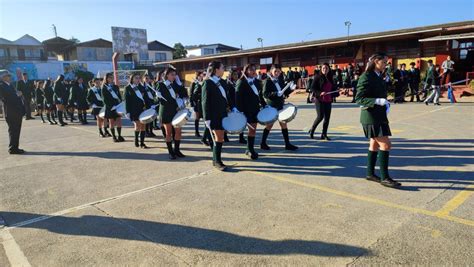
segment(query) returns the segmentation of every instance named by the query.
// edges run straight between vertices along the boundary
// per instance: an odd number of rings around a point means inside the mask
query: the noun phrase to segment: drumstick
[[[247,126],[253,130],[255,130],[255,129],[251,124],[247,123]]]

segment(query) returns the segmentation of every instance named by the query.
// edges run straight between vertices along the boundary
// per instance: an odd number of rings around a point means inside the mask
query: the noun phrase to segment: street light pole
[[[257,41],[261,43],[261,48],[263,51],[263,39],[259,37],[258,39],[257,37]]]
[[[349,21],[345,21],[345,25],[347,28],[347,41],[349,44],[349,37],[351,22]]]

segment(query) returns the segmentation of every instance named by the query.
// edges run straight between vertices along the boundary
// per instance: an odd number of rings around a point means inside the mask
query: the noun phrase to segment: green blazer
[[[238,110],[244,113],[248,116],[257,114],[260,110],[260,99],[259,94],[260,96],[261,90],[260,84],[257,79],[254,79],[254,84],[258,91],[259,95],[255,95],[250,85],[245,77],[241,77],[236,84],[236,106]]]
[[[356,103],[362,106],[360,118],[360,122],[363,124],[373,124],[388,123],[386,111],[386,107],[384,106],[375,105],[375,98],[387,98],[387,87],[385,82],[381,76],[379,77],[374,71],[370,71],[362,74],[359,79],[357,86]]]
[[[208,79],[203,82],[202,89],[202,103],[203,117],[205,121],[210,120],[215,125],[219,125],[223,118],[227,116],[227,110],[228,104],[226,98],[223,97],[219,88],[212,79]],[[220,78],[220,83],[226,92],[226,81]],[[228,97],[227,92],[226,93],[226,97]]]

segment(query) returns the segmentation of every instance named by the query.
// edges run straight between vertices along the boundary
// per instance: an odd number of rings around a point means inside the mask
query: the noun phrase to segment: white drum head
[[[261,111],[257,114],[257,118],[260,123],[269,123],[275,120],[278,115],[278,111],[275,108],[271,107],[267,107],[260,110]]]
[[[284,121],[292,117],[296,111],[296,107],[292,105],[284,105],[283,109],[279,111],[278,119],[281,121]]]
[[[223,118],[222,123],[223,128],[230,133],[238,133],[242,132],[245,127],[247,123],[247,121],[246,117],[242,113],[234,112],[230,112],[227,117]]]

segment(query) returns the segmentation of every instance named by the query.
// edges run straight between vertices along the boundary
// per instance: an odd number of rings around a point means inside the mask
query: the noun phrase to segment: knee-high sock
[[[111,132],[114,139],[116,139],[115,130],[115,128],[111,128]]]
[[[117,131],[119,138],[121,135],[121,133],[122,127],[117,127]]]
[[[222,149],[223,143],[221,142],[216,142],[216,143],[213,149],[215,152],[215,162],[222,163],[221,156]]]
[[[51,122],[52,122],[50,116],[50,115],[48,112],[46,115],[48,121]]]
[[[384,179],[390,178],[388,170],[389,160],[389,151],[385,151],[379,150],[378,155],[379,164],[380,168],[381,176],[381,180],[386,180]]]
[[[289,143],[289,136],[288,129],[281,129],[281,131],[283,135],[285,143],[285,145],[288,145]]]
[[[83,118],[85,123],[87,123],[87,112],[85,111],[83,111]]]
[[[59,110],[57,112],[58,119],[61,124],[65,123],[63,121],[63,112]]]
[[[195,133],[199,133],[199,120],[195,120],[194,123],[195,129]]]
[[[162,133],[164,138],[166,138],[166,131],[164,127],[165,126],[161,126]]]
[[[174,151],[179,152],[180,150],[180,140],[174,140],[175,148],[174,146]]]
[[[367,156],[367,176],[372,176],[376,173],[374,173],[375,167],[377,160],[377,156],[378,152],[376,151],[370,151],[369,149]]]
[[[264,128],[262,136],[261,144],[266,144],[267,139],[270,132],[268,129]]]
[[[247,147],[248,151],[253,152],[254,152],[254,148],[255,136],[248,136]]]
[[[138,147],[139,143],[139,136],[140,132],[139,131],[135,131],[134,133],[135,139],[135,145],[137,145]]]
[[[166,142],[168,151],[170,155],[174,155],[174,152],[172,146],[172,142]]]
[[[142,145],[144,145],[145,135],[145,131],[141,131],[140,134],[140,145],[144,146]]]

